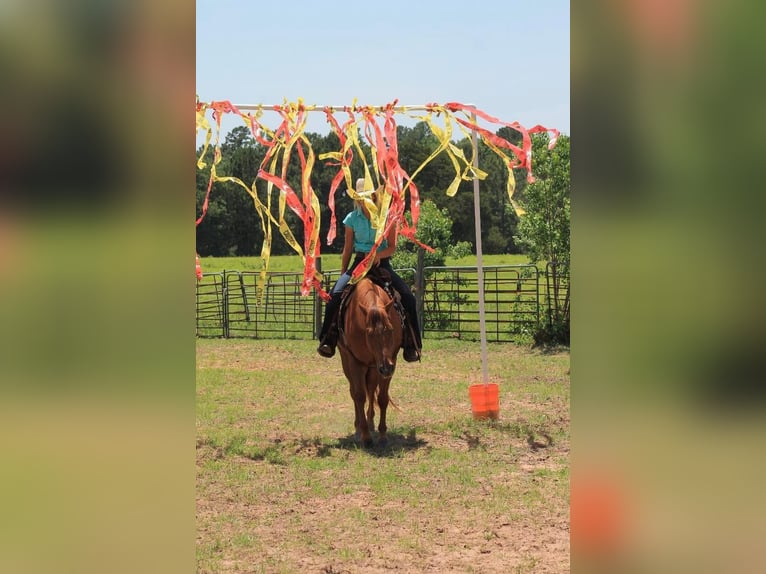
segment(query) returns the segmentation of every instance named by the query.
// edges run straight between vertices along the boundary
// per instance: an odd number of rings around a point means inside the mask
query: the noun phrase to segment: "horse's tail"
[[[389,406],[393,408],[398,412],[401,412],[401,410],[395,402],[389,392]],[[373,393],[372,402],[373,408],[377,404],[379,388],[377,386]]]

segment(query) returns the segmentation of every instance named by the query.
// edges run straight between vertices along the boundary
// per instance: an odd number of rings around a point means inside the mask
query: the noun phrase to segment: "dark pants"
[[[391,266],[389,257],[380,261],[379,266],[390,274],[392,286],[401,295],[401,301],[415,336],[415,342],[418,349],[422,349],[422,344],[415,298],[409,287]],[[365,256],[356,255],[352,265],[337,281],[331,291],[331,298],[326,304],[324,319],[319,338],[322,341],[338,311],[341,301],[342,292],[349,282],[354,269],[361,263]]]

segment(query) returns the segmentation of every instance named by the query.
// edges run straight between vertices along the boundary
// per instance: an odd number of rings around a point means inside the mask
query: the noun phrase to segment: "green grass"
[[[238,271],[260,271],[262,264],[260,257],[200,257],[200,264],[204,273],[217,273],[225,270]],[[303,272],[303,263],[301,257],[297,255],[271,256],[269,263],[269,272]],[[484,266],[497,265],[517,265],[530,263],[526,255],[517,255],[503,254],[501,255],[483,255],[482,262]],[[322,258],[322,270],[340,270],[341,260],[341,254],[324,254]],[[459,259],[447,258],[446,266],[476,266],[476,255],[472,255]]]
[[[262,261],[260,257],[252,256],[254,257],[201,257],[200,262],[203,272],[208,273],[220,272],[225,270],[236,271],[260,271],[262,266]],[[269,262],[269,272],[302,272],[303,268],[303,263],[301,257],[297,255],[284,255],[280,256],[271,256]],[[340,255],[325,255],[322,258],[324,268],[330,269],[334,267],[328,265],[336,259],[339,267],[340,259]]]
[[[542,354],[508,344],[488,345],[489,380],[501,384],[500,420],[478,421],[472,418],[467,386],[481,382],[480,345],[451,340],[427,341],[422,364],[399,363],[390,391],[400,410],[388,409],[389,446],[363,449],[353,439],[353,406],[338,357],[326,361],[316,355],[313,341],[199,339],[197,343],[197,421],[198,571],[211,572],[246,570],[275,572],[320,571],[324,568],[360,572],[385,565],[406,570],[415,561],[441,555],[445,571],[471,571],[462,558],[467,544],[488,551],[474,557],[476,571],[493,571],[495,558],[519,571],[567,558],[547,555],[544,548],[531,555],[522,540],[533,541],[543,528],[550,537],[550,524],[560,524],[557,534],[563,545],[568,541],[569,357],[567,353]]]
[[[229,325],[231,337],[250,336],[263,337],[280,336],[296,338],[311,338],[314,315],[312,300],[295,296],[295,283],[303,273],[302,262],[298,256],[272,257],[266,293],[261,301],[272,305],[256,305],[257,286],[259,282],[260,257],[203,258],[201,264],[203,271],[210,274],[225,271],[241,272],[242,276],[229,275]],[[478,319],[479,308],[478,293],[465,290],[466,281],[476,281],[475,273],[455,271],[439,273],[427,279],[429,287],[426,291],[426,329],[448,337],[459,328],[463,338],[479,340],[479,326],[470,322]],[[536,318],[535,282],[523,271],[518,277],[518,292],[507,290],[517,284],[514,280],[516,270],[487,276],[487,285],[497,285],[497,291],[490,292],[488,304],[488,331],[490,339],[530,343]],[[197,321],[198,334],[202,336],[220,336],[223,329],[221,325],[221,291],[214,286],[215,277],[208,277],[200,285],[197,295],[198,314]],[[517,255],[491,255],[484,258],[485,266],[527,264],[526,257]],[[327,289],[337,276],[341,255],[325,255],[322,268],[326,273]],[[459,267],[475,267],[475,255],[465,258],[448,260],[446,264]],[[287,279],[277,276],[280,271],[296,274]],[[412,273],[402,273],[405,281],[413,281]],[[545,304],[545,295],[540,291],[539,299]],[[434,286],[438,280],[438,298]]]

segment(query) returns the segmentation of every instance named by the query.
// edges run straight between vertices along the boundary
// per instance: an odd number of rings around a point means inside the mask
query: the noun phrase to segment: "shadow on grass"
[[[284,442],[280,439],[275,439],[272,444],[265,450],[278,452],[283,455],[287,452],[287,456],[294,455],[322,458],[331,456],[334,451],[346,451],[363,452],[376,457],[395,457],[404,452],[411,451],[426,446],[427,442],[417,437],[415,428],[401,430],[393,429],[387,433],[388,440],[386,446],[381,446],[378,441],[378,433],[373,431],[373,447],[363,447],[360,440],[353,434],[338,439],[334,443],[319,437],[305,438]],[[263,460],[265,456],[261,456],[258,460]],[[267,462],[274,462],[272,459]],[[251,456],[247,458],[255,458]]]
[[[381,447],[378,441],[378,433],[373,431],[373,445],[370,447],[363,447],[360,440],[353,434],[338,439],[337,445],[330,445],[330,448],[341,450],[365,452],[371,456],[382,458],[396,457],[403,453],[425,447],[428,445],[427,441],[418,438],[414,428],[398,430],[392,430],[387,433],[387,443]]]

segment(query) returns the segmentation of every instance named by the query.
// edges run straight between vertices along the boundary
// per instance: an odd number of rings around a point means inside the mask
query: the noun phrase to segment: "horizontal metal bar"
[[[323,106],[312,104],[304,104],[305,111],[324,111],[325,108],[330,108],[331,111],[343,111],[347,108],[351,108],[354,111],[359,111],[370,108],[382,111],[386,110],[388,106],[365,106],[361,105],[349,106],[345,105],[335,106]],[[231,104],[235,107],[241,110],[258,110],[275,111],[284,107],[289,104],[275,105],[251,104]],[[394,111],[402,112],[411,111],[426,111],[430,107],[422,103],[417,105],[398,105],[393,107]],[[471,108],[476,108],[471,104],[463,104]]]

